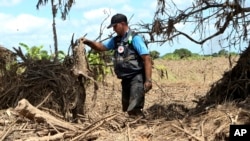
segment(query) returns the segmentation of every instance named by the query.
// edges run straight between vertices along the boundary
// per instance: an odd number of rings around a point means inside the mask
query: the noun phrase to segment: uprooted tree
[[[223,101],[231,100],[236,101],[243,100],[250,94],[250,63],[249,59],[250,55],[250,42],[249,38],[250,8],[249,2],[245,0],[195,0],[186,8],[176,7],[174,0],[158,0],[158,3],[153,22],[152,24],[139,24],[150,36],[151,42],[160,42],[162,43],[178,41],[178,39],[184,37],[197,44],[203,46],[207,42],[215,38],[218,40],[218,44],[225,48],[236,48],[240,51],[244,45],[246,48],[240,56],[237,63],[230,71],[226,72],[220,80],[214,83],[207,95],[199,100],[198,106],[207,105],[225,102]],[[192,29],[189,28],[188,30],[178,29],[178,25],[189,25]],[[231,61],[229,57],[229,64]]]
[[[24,54],[20,47],[18,48],[13,47],[14,52],[7,50],[3,47],[0,48],[0,52],[2,52],[0,58],[0,76],[1,80],[0,83],[0,87],[1,109],[3,109],[17,105],[18,101],[24,98],[31,102],[34,105],[38,107],[43,107],[55,110],[53,111],[63,115],[65,119],[70,120],[74,120],[77,118],[77,114],[84,114],[84,106],[86,94],[85,88],[88,83],[88,79],[92,79],[90,75],[90,71],[86,57],[85,51],[83,43],[82,43],[77,40],[76,42],[71,44],[69,49],[72,50],[72,54],[67,55],[64,60],[60,62],[54,62],[53,59],[43,58],[33,58],[28,54]],[[18,57],[18,63],[15,59],[15,57]]]

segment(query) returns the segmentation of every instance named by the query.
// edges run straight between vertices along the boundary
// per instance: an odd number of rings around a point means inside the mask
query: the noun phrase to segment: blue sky
[[[61,21],[59,13],[56,20],[56,24],[58,40],[59,50],[67,52],[73,32],[77,38],[82,36],[87,33],[87,38],[94,40],[99,34],[101,24],[107,15],[103,11],[107,11],[112,15],[119,13],[125,13],[129,19],[133,15],[134,15],[129,24],[136,24],[142,21],[147,24],[152,21],[157,2],[156,0],[145,0],[141,1],[137,0],[94,0],[75,0],[76,3],[73,6],[66,21]],[[38,11],[36,7],[37,0],[0,0],[0,40],[0,44],[12,50],[12,47],[18,47],[20,42],[27,44],[29,46],[38,46],[43,45],[45,50],[53,50],[52,19],[50,2],[46,6],[42,6]],[[184,38],[180,38],[179,42],[175,42],[171,46],[167,43],[161,46],[157,44],[150,44],[149,46],[150,50],[157,50],[162,56],[166,53],[171,52],[178,48],[186,48],[195,53],[206,54],[212,52],[217,52],[222,48],[219,48],[215,40],[204,45],[203,48]],[[190,5],[192,0],[175,0],[176,4],[182,7]],[[105,28],[103,38],[110,33],[113,32],[112,28],[108,29]],[[189,29],[186,25],[177,25],[179,28],[184,30]],[[110,18],[104,22],[105,27],[109,24]]]

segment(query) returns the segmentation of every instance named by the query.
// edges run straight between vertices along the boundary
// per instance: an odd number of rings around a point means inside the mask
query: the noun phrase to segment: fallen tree
[[[32,58],[28,55],[24,55],[20,47],[18,48],[14,48],[14,52],[21,60],[17,62],[9,63],[10,68],[6,71],[6,66],[0,68],[2,70],[4,70],[4,75],[1,75],[1,81],[5,81],[1,84],[0,95],[1,109],[5,109],[10,106],[12,107],[17,105],[18,101],[24,98],[31,102],[34,105],[38,105],[47,97],[41,106],[54,110],[60,114],[63,115],[66,120],[71,121],[76,121],[78,115],[84,115],[84,108],[86,93],[86,89],[87,81],[91,79],[94,81],[90,75],[90,70],[88,66],[88,62],[85,53],[84,43],[76,42],[78,43],[71,44],[69,50],[72,50],[72,55],[68,54],[62,62],[55,61],[44,58],[40,59]]]

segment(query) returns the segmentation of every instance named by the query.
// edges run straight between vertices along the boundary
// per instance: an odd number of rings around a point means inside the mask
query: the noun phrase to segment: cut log
[[[56,128],[57,128],[58,131],[66,131],[70,130],[73,131],[77,131],[79,128],[67,122],[60,119],[58,119],[51,115],[38,109],[29,103],[30,102],[25,99],[23,99],[19,101],[17,106],[15,107],[15,111],[17,111],[20,115],[25,117],[31,120],[35,121],[39,123],[44,122],[46,122],[52,126]]]

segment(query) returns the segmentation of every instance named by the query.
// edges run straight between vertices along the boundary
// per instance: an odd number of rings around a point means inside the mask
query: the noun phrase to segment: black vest
[[[126,37],[122,41],[122,37],[118,36],[114,37],[115,46],[114,59],[114,70],[118,78],[123,79],[130,78],[139,73],[140,73],[144,72],[144,68],[143,61],[141,57],[134,48],[132,42],[133,37],[137,34],[133,31],[129,30]]]

